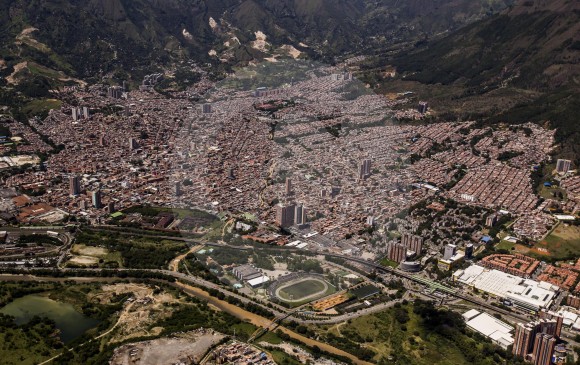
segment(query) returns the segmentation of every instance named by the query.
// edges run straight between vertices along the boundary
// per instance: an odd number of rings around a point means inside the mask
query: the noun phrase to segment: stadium
[[[303,273],[294,273],[280,278],[269,286],[268,291],[269,296],[274,300],[296,306],[318,299],[324,296],[329,295],[335,292],[335,288],[325,280],[323,275]]]

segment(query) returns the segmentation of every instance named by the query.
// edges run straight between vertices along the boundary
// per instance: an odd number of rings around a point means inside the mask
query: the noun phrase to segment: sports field
[[[282,286],[276,290],[276,296],[284,301],[293,302],[299,302],[309,300],[313,300],[325,294],[329,291],[330,287],[328,284],[321,279],[313,278],[308,278],[303,280],[295,282],[292,282]]]

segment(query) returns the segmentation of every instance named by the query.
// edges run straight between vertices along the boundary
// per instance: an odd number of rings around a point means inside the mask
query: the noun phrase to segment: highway
[[[361,264],[382,273],[394,275],[414,282],[422,286],[429,286],[447,295],[470,303],[494,313],[498,313],[511,319],[525,323],[530,321],[530,317],[494,306],[476,297],[462,293],[457,290],[412,274],[360,258],[344,255],[316,251],[311,253],[332,257],[350,262]],[[288,314],[290,310],[278,305],[273,308],[269,307],[263,302],[258,302],[233,292],[221,286],[194,276],[168,270],[147,270],[149,271],[162,273],[191,284],[217,290],[225,295],[231,296],[245,303],[252,302],[272,312],[276,317]],[[304,319],[304,314],[298,313],[299,317],[294,314],[288,315],[288,318],[312,324],[325,324],[338,323],[342,321],[379,311],[389,307],[388,302],[383,304],[363,309],[354,313],[331,317],[321,318],[314,318],[310,316]],[[236,246],[207,242],[202,242],[198,239],[181,237],[150,235],[154,238],[182,241],[191,244],[203,244],[214,247],[225,247],[238,250],[261,250],[261,246]],[[280,246],[267,246],[262,249],[304,253],[304,250]],[[563,331],[563,339],[575,344],[574,335],[568,331]],[[125,232],[114,230],[118,234],[133,235],[138,233]],[[108,230],[105,226],[96,230]]]
[[[428,285],[425,279],[403,271],[384,266],[374,262],[352,256],[328,253],[316,251],[314,253],[344,260],[349,262],[353,262],[367,266],[379,272],[386,273],[410,280],[424,286]],[[452,288],[447,287],[438,283],[433,287],[445,294],[477,305],[490,311],[515,318],[527,323],[530,319],[526,316],[521,315],[492,305],[478,298],[463,294]],[[207,242],[204,245],[215,247],[226,247],[230,249],[243,250],[261,250],[260,246],[234,246],[230,245]],[[157,236],[151,235],[155,238],[174,240],[197,244],[201,243],[199,239],[195,239],[179,237],[165,236]],[[263,249],[272,250],[277,250],[289,252],[300,252],[304,253],[304,249],[290,248],[282,246],[267,246]],[[123,234],[130,234],[132,233],[114,231]]]
[[[140,269],[124,269],[120,271],[129,273],[132,271],[145,271],[163,274],[173,277],[178,280],[202,288],[214,289],[227,296],[233,297],[245,304],[250,303],[257,305],[266,310],[272,312],[275,318],[283,318],[297,321],[301,323],[314,324],[336,324],[351,319],[381,311],[393,306],[397,302],[403,300],[392,301],[363,309],[356,312],[324,318],[316,318],[316,315],[308,315],[302,312],[295,312],[280,306],[273,308],[269,307],[262,302],[258,302],[233,292],[219,285],[201,278],[169,270],[155,269],[142,270]],[[502,309],[491,305],[474,298],[457,293],[454,293],[455,297],[485,308],[492,312],[498,313],[523,322],[530,322],[529,318]],[[414,280],[413,276],[390,268],[386,268],[376,264],[371,264],[378,269],[404,277],[410,280]],[[574,334],[563,329],[561,338],[565,340],[572,346],[580,346],[574,339]],[[57,269],[64,272],[101,271],[103,269]],[[22,269],[23,274],[33,274],[36,269]],[[367,261],[349,257],[350,260],[360,261],[360,263],[370,264]],[[91,276],[91,278],[98,279],[102,279],[98,277]],[[332,255],[338,257],[344,257],[341,255]]]

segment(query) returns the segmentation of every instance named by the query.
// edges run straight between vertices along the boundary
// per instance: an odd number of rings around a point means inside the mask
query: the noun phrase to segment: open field
[[[497,244],[496,249],[500,250],[503,249],[508,251],[512,251],[515,247],[515,244],[511,242],[503,240]]]
[[[71,249],[71,254],[74,254],[69,261],[70,264],[75,265],[97,265],[105,267],[122,267],[122,258],[120,253],[115,251],[112,252],[103,247],[80,244],[75,244]]]
[[[85,250],[89,247],[93,248],[90,252],[103,261],[103,266],[111,267],[142,268],[164,268],[177,256],[188,251],[187,245],[183,242],[177,242],[165,239],[161,240],[153,238],[137,235],[121,235],[115,232],[96,232],[84,231],[77,235],[77,250]],[[100,255],[105,252],[100,250],[104,248],[108,253],[105,257]]]
[[[556,186],[548,187],[542,185],[539,189],[538,194],[545,199],[564,200],[566,199],[567,195],[565,190],[561,188]],[[560,197],[560,193],[562,197],[561,199]]]
[[[580,251],[580,227],[561,223],[542,241],[535,245],[535,249],[545,249],[550,256],[554,259],[567,259],[576,257]]]
[[[80,245],[77,244],[72,247],[71,252],[74,254],[89,256],[98,257],[103,257],[107,255],[108,254],[108,250],[104,248],[100,247],[94,247],[90,246]]]
[[[68,261],[72,264],[79,265],[93,265],[98,264],[99,260],[99,259],[94,257],[88,256],[79,256],[75,255]]]
[[[514,247],[515,251],[519,253],[526,254],[530,252],[531,251],[530,247],[527,246],[522,244],[515,244]]]

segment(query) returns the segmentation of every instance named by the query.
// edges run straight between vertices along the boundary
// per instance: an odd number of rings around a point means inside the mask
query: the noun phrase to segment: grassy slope
[[[576,259],[580,250],[580,228],[576,226],[560,223],[545,239],[542,243],[538,243],[535,247],[540,247],[547,248],[550,253],[550,256],[555,259]]]
[[[361,317],[352,320],[350,324],[341,327],[340,331],[343,337],[348,337],[352,339],[361,339],[362,346],[378,353],[373,359],[375,361],[392,356],[396,357],[400,351],[407,353],[412,364],[459,364],[467,362],[460,351],[444,338],[435,334],[430,334],[421,327],[419,316],[412,316],[411,320],[405,324],[407,330],[403,331],[402,326],[395,318],[395,311],[385,311],[374,315]],[[413,346],[409,341],[412,337],[416,340]],[[413,336],[415,332],[419,333],[419,337]]]

